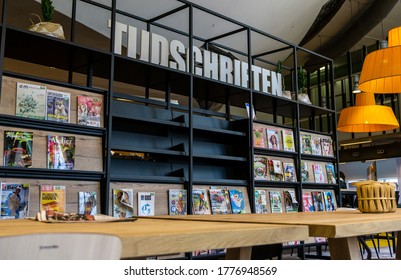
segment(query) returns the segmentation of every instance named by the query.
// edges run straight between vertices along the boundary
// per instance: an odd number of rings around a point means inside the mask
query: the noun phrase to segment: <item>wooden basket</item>
[[[376,181],[370,180],[359,182],[353,184],[357,187],[358,208],[361,212],[368,213],[379,213],[396,212],[397,204],[395,196],[395,185],[388,183],[381,183]]]

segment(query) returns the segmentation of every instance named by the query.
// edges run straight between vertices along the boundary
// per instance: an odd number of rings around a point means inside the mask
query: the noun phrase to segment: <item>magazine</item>
[[[133,190],[131,189],[113,189],[113,217],[120,218],[129,218],[133,216],[134,214],[134,207]]]
[[[266,148],[266,139],[265,130],[264,126],[260,125],[261,124],[254,123],[253,126],[253,137],[254,147],[257,148]]]
[[[325,179],[322,166],[320,165],[322,164],[312,164],[313,168],[314,176],[315,179],[315,183],[325,183]]]
[[[13,183],[8,183],[2,182],[0,192],[1,196],[0,197],[1,200],[0,219],[23,219],[28,217],[29,211],[29,184]]]
[[[210,188],[209,190],[211,207],[213,215],[214,214],[231,214],[231,208],[228,204],[226,198],[225,190],[222,188]]]
[[[267,195],[266,190],[260,189],[255,189],[255,212],[259,214],[268,213],[269,213],[269,208]]]
[[[293,130],[289,129],[283,129],[282,131],[283,147],[284,151],[296,152],[295,151],[295,146],[294,141]]]
[[[172,215],[186,215],[187,213],[187,190],[183,189],[169,189],[169,214]]]
[[[70,93],[47,89],[47,100],[46,115],[48,120],[65,123],[70,123]]]
[[[229,191],[231,206],[232,210],[232,214],[241,214],[246,213],[245,208],[245,201],[243,193],[241,190],[234,189],[230,189]]]
[[[283,162],[284,176],[284,181],[289,182],[295,182],[297,181],[295,172],[295,168],[294,163],[290,162]]]
[[[268,174],[267,170],[268,166],[268,161],[267,157],[256,155],[254,157],[254,176],[255,180],[268,180]]]
[[[293,190],[285,190],[283,191],[284,199],[284,203],[286,212],[298,212],[298,201],[296,200],[295,191]]]
[[[48,139],[47,143],[48,147],[48,155],[47,168],[54,169],[73,170],[75,165],[75,136],[68,136],[48,135]]]
[[[81,191],[79,192],[78,193],[78,214],[91,215],[97,215],[97,192],[93,191],[94,192]]]
[[[323,192],[319,191],[312,191],[311,194],[312,194],[312,198],[315,211],[324,211],[325,209],[324,203]]]
[[[138,216],[154,216],[155,214],[155,192],[138,192],[137,197],[138,195]]]
[[[336,178],[334,165],[332,163],[329,163],[325,164],[327,179],[329,184],[336,184]]]
[[[333,146],[333,142],[331,138],[322,138],[321,141],[322,151],[322,155],[325,156],[330,157],[334,157]]]
[[[307,134],[301,134],[301,153],[304,154],[312,154],[312,148],[311,139],[311,135]]]
[[[45,212],[47,217],[54,217],[55,212],[65,212],[66,208],[66,187],[64,186],[44,185],[40,185],[40,200],[41,210]]]
[[[276,129],[268,128],[270,129],[266,129],[266,139],[268,146],[267,144],[268,149],[276,150],[280,150],[279,135],[277,130]]]
[[[283,212],[282,201],[282,197],[280,192],[278,191],[269,191],[270,198],[271,212],[274,213],[281,213]]]
[[[193,214],[198,215],[207,214],[211,214],[211,209],[207,191],[206,189],[193,189],[192,193],[193,213]]]
[[[78,96],[77,107],[78,105],[78,124],[83,125],[96,127],[100,127],[102,108],[102,99],[96,97],[82,96]]]
[[[312,198],[312,196],[311,192],[305,192],[303,193],[302,193],[303,211],[306,212],[314,212],[315,210]]]
[[[325,210],[328,211],[335,211],[337,207],[336,206],[336,202],[335,197],[331,191],[324,191],[323,194],[324,198]]]
[[[17,82],[16,103],[16,116],[24,117],[42,120],[45,120],[46,114],[46,86],[37,85]]]
[[[33,132],[13,131],[4,131],[4,148],[3,152],[4,156],[4,166],[19,167],[24,167],[28,168],[32,166],[32,159],[33,137]]]
[[[284,176],[283,172],[282,163],[280,160],[268,160],[270,176],[270,180],[275,181],[283,181]]]
[[[321,156],[322,155],[321,142],[321,138],[318,136],[314,135],[311,137],[312,147],[312,153],[313,155],[317,155]]]
[[[301,181],[304,182],[311,182],[311,180],[309,172],[309,166],[307,162],[305,161],[301,161]]]

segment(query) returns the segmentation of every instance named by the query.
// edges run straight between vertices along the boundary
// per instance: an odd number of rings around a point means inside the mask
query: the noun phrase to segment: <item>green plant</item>
[[[42,16],[44,21],[51,21],[53,17],[54,11],[54,7],[51,0],[41,0],[41,6]]]
[[[282,90],[285,90],[285,83],[284,78],[282,72],[282,61],[279,60],[277,64],[277,73],[281,74],[282,84]]]
[[[298,92],[304,92],[306,90],[307,82],[307,73],[305,69],[303,69],[302,65],[300,65],[298,71]]]

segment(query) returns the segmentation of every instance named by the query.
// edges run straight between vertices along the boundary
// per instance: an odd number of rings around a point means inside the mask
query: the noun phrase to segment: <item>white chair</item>
[[[103,260],[115,260],[121,258],[122,244],[120,238],[116,236],[103,234],[81,233],[45,233],[41,234],[31,234],[0,237],[0,260]]]

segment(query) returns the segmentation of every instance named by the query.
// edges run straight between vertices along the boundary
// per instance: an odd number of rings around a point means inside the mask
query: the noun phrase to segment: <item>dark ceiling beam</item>
[[[399,0],[388,0],[384,1],[380,0],[374,0],[372,3],[358,19],[353,21],[353,23],[343,30],[343,32],[337,36],[327,44],[315,51],[327,57],[334,59],[342,55],[348,51],[364,36],[384,19],[394,7]],[[305,64],[305,68],[309,65],[316,64],[320,58],[310,58]]]

